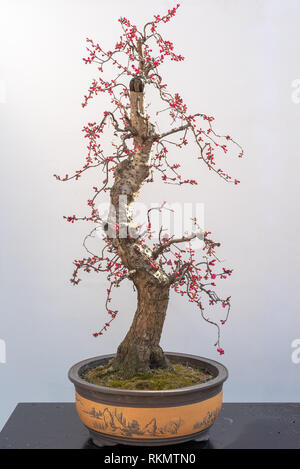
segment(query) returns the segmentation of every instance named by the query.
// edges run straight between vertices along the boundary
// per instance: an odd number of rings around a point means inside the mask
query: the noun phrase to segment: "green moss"
[[[113,369],[110,364],[103,366],[99,366],[88,371],[83,377],[87,381],[93,384],[115,388],[137,390],[166,390],[182,388],[193,385],[200,384],[212,379],[212,375],[205,369],[198,367],[192,367],[187,365],[171,362],[172,369],[155,369],[146,374],[139,374],[129,379],[125,379],[118,375]]]

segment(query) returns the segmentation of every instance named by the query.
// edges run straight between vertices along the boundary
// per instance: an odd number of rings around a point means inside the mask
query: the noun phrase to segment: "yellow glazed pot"
[[[174,361],[206,368],[214,377],[206,383],[178,389],[158,391],[145,391],[118,389],[95,385],[88,382],[81,378],[85,372],[97,366],[106,364],[115,355],[107,355],[93,358],[80,362],[72,367],[69,372],[69,379],[75,384],[77,411],[82,422],[88,429],[94,443],[99,446],[119,444],[153,446],[173,444],[194,440],[200,441],[208,439],[208,431],[221,410],[222,404],[222,386],[228,375],[227,369],[218,362],[197,356],[177,353],[166,353],[165,355]]]

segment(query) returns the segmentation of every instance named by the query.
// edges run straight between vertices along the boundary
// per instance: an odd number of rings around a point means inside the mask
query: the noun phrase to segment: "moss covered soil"
[[[83,379],[93,384],[115,388],[135,390],[167,390],[176,389],[203,383],[209,380],[213,377],[206,369],[194,366],[192,367],[187,364],[177,363],[171,362],[172,368],[168,369],[152,369],[149,373],[136,375],[129,379],[120,377],[113,369],[110,364],[95,367],[84,374]]]

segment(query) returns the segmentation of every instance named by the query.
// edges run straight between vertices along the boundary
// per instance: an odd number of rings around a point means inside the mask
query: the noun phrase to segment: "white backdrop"
[[[225,401],[299,401],[300,371],[296,349],[292,360],[292,342],[300,337],[299,296],[299,136],[300,104],[291,84],[300,77],[300,2],[296,0],[184,0],[175,19],[164,27],[164,35],[176,43],[176,50],[187,58],[182,64],[171,63],[163,69],[171,90],[180,92],[192,111],[215,115],[217,129],[238,139],[246,150],[246,159],[224,159],[219,163],[242,181],[239,187],[227,184],[211,174],[189,151],[184,157],[184,170],[187,176],[197,176],[200,185],[181,189],[159,184],[146,186],[139,197],[146,202],[181,201],[205,203],[205,225],[222,243],[222,258],[236,270],[224,286],[224,291],[233,296],[231,320],[223,330],[224,356],[220,359],[214,347],[215,330],[202,321],[195,307],[178,297],[172,297],[162,340],[164,350],[192,353],[220,360],[229,368],[230,378],[225,386]],[[94,180],[88,177],[76,183],[59,183],[52,178],[53,172],[64,174],[80,167],[85,154],[81,130],[84,123],[93,119],[104,109],[100,98],[82,111],[80,104],[92,78],[97,75],[95,67],[84,65],[81,59],[85,54],[85,37],[91,37],[108,49],[114,45],[120,33],[118,18],[125,15],[139,25],[174,5],[168,0],[137,1],[67,0],[0,0],[0,20],[1,210],[1,302],[0,335],[2,355],[6,344],[6,363],[0,363],[1,396],[0,405],[0,428],[18,401],[73,401],[73,389],[66,376],[69,367],[81,359],[115,351],[130,323],[135,307],[135,297],[128,283],[120,288],[114,302],[120,308],[120,315],[104,338],[94,339],[91,335],[105,320],[103,301],[106,289],[105,277],[88,277],[75,289],[69,283],[73,259],[83,254],[81,243],[88,226],[67,224],[61,216],[85,212],[89,184]]]

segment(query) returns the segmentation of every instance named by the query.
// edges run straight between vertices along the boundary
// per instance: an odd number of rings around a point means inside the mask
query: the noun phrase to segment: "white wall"
[[[81,166],[84,154],[84,144],[80,130],[84,122],[91,120],[103,109],[100,98],[91,108],[81,109],[80,102],[97,71],[80,60],[85,54],[85,36],[92,37],[108,48],[114,45],[120,33],[117,17],[125,15],[140,25],[156,14],[174,5],[169,1],[35,0],[2,0],[0,4],[1,162],[1,299],[0,338],[6,342],[6,364],[0,363],[1,394],[0,407],[0,428],[19,401],[72,401],[73,389],[66,376],[68,368],[75,362],[87,357],[115,351],[131,321],[136,299],[127,284],[121,287],[116,302],[122,311],[110,331],[102,339],[91,338],[91,333],[101,327],[105,319],[103,304],[106,286],[105,278],[87,277],[77,289],[68,283],[72,268],[72,259],[83,254],[81,242],[87,226],[64,223],[61,216],[84,212],[89,185],[94,179],[86,178],[77,183],[60,184],[51,177],[54,172],[66,173]],[[300,107],[291,98],[293,80],[300,78],[299,55],[300,3],[296,0],[184,0],[176,18],[165,27],[165,35],[176,42],[176,49],[188,58],[181,64],[171,64],[165,68],[170,89],[181,92],[192,112],[200,111],[216,117],[217,128],[238,138],[246,150],[246,159],[219,162],[242,181],[239,187],[226,184],[210,173],[189,153],[183,158],[186,175],[197,175],[200,185],[180,190],[176,187],[147,185],[141,195],[142,200],[160,203],[163,199],[205,203],[206,225],[222,243],[222,256],[236,271],[223,288],[234,298],[231,319],[223,331],[224,356],[220,359],[230,369],[230,378],[225,387],[225,401],[299,401],[300,383],[300,365],[292,362],[291,341],[300,337],[299,294],[299,133]],[[164,349],[197,354],[219,359],[213,346],[215,330],[205,325],[191,304],[174,297],[171,301],[162,341]]]

